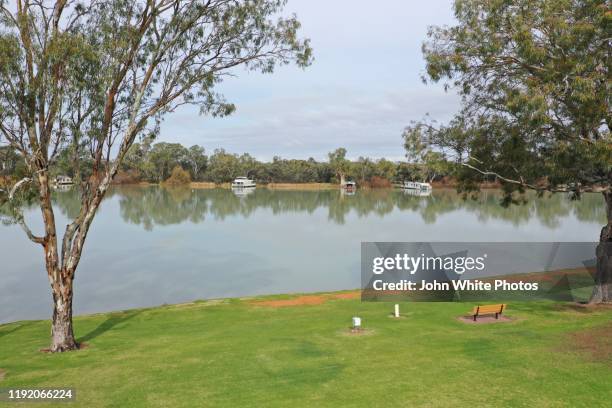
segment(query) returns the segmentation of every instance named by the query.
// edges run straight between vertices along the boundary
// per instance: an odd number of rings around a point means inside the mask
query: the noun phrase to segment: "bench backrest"
[[[487,314],[501,313],[506,309],[506,305],[504,304],[495,304],[493,305],[486,305],[478,306],[474,307],[473,312],[474,315]]]

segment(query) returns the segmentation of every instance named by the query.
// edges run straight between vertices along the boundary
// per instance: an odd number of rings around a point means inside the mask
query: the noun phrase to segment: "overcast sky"
[[[308,158],[325,159],[327,152],[345,146],[351,159],[360,156],[401,160],[404,154],[401,137],[402,130],[410,121],[423,118],[426,113],[439,120],[447,120],[458,108],[458,97],[453,93],[445,93],[440,85],[424,85],[420,79],[425,67],[420,45],[426,36],[427,26],[453,23],[451,0],[408,1],[404,0],[383,0],[376,2],[357,0],[289,0],[286,13],[296,13],[302,24],[301,35],[311,39],[315,60],[313,65],[303,70],[294,66],[283,67],[270,75],[237,71],[238,77],[227,80],[217,88],[238,110],[227,118],[213,118],[199,115],[196,107],[184,107],[166,117],[159,141],[179,142],[185,145],[200,144],[209,152],[221,147],[232,153],[248,152],[259,159],[268,160],[277,155],[288,158]]]

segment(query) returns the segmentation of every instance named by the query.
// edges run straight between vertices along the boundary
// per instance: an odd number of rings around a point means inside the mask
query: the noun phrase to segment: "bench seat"
[[[494,315],[497,320],[506,308],[506,304],[495,304],[493,305],[483,305],[475,306],[472,312],[473,320],[476,321],[478,316],[487,315]]]

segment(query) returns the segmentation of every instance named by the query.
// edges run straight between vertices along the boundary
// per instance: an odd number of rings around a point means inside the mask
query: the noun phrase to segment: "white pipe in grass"
[[[394,311],[394,315],[396,318],[400,317],[399,306],[399,304],[395,304]]]

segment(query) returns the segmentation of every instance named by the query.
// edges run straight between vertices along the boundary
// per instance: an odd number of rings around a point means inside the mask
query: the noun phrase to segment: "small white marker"
[[[400,318],[399,305],[400,304],[395,304],[394,313],[394,317],[398,318],[399,316]]]
[[[361,327],[361,318],[359,317],[353,317],[352,320],[353,328],[356,329]]]

